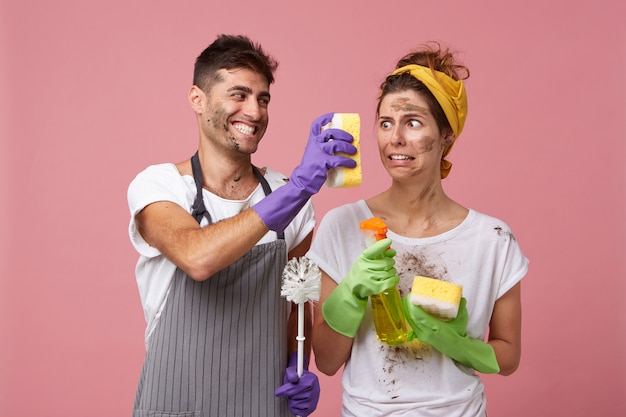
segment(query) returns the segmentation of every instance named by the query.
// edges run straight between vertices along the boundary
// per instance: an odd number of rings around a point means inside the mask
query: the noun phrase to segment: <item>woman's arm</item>
[[[315,306],[314,311],[314,316],[312,340],[312,344],[317,368],[326,375],[334,375],[349,358],[351,351],[353,339],[336,332],[327,325],[322,313],[322,305],[337,285],[327,274],[322,271],[322,278],[320,300]]]
[[[518,283],[496,301],[490,323],[489,339],[488,342],[494,349],[499,366],[501,375],[511,375],[518,367],[521,356],[521,283]]]

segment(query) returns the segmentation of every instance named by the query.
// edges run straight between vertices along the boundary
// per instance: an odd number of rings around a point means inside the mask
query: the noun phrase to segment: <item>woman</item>
[[[521,347],[521,316],[520,281],[526,273],[528,263],[508,226],[500,220],[465,207],[450,198],[443,190],[442,181],[450,172],[451,163],[445,159],[462,130],[467,112],[467,101],[463,81],[469,77],[469,70],[457,60],[451,52],[435,46],[425,46],[401,59],[382,85],[377,110],[377,140],[382,163],[392,180],[389,188],[373,197],[331,210],[321,222],[308,257],[318,264],[323,272],[321,298],[316,308],[312,342],[318,369],[331,376],[343,366],[343,416],[361,416],[375,415],[486,416],[485,389],[476,372],[512,374],[519,364]],[[457,318],[449,322],[437,320],[409,302],[412,280],[417,274],[463,285],[463,298]],[[409,341],[393,347],[377,340],[368,297],[396,284],[403,299],[403,305],[408,324]],[[360,222],[372,217],[381,218],[389,228],[388,237],[367,248],[359,228]]]

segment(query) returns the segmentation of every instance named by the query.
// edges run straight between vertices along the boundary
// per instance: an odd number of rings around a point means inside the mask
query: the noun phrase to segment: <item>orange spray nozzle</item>
[[[360,229],[368,236],[372,236],[377,241],[381,240],[387,237],[388,228],[384,221],[376,217],[374,217],[360,222]]]

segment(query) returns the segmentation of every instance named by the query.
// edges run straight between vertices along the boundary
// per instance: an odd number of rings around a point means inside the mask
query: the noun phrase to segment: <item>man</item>
[[[130,238],[140,257],[135,272],[147,321],[146,340],[147,353],[138,386],[133,416],[175,415],[230,416],[286,416],[290,413],[306,416],[315,409],[320,394],[317,376],[307,371],[298,379],[296,372],[297,326],[296,307],[288,314],[288,303],[280,297],[281,273],[288,259],[304,255],[310,246],[315,220],[310,197],[321,189],[328,169],[339,166],[354,167],[354,161],[335,152],[356,153],[351,134],[332,128],[321,133],[321,126],[331,120],[332,114],[325,115],[314,121],[302,161],[288,179],[268,168],[257,169],[250,160],[268,126],[268,105],[277,62],[245,36],[220,35],[196,60],[193,84],[188,95],[199,129],[199,148],[191,159],[180,163],[150,166],[136,177],[129,186],[128,199],[131,212]],[[292,146],[284,142],[278,146]]]

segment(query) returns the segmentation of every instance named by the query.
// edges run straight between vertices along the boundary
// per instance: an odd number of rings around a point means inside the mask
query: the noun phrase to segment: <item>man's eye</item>
[[[381,127],[384,129],[389,129],[391,127],[391,123],[387,121],[383,121],[381,124]]]
[[[422,126],[422,123],[419,121],[414,119],[409,121],[409,125],[412,127],[418,127]]]

